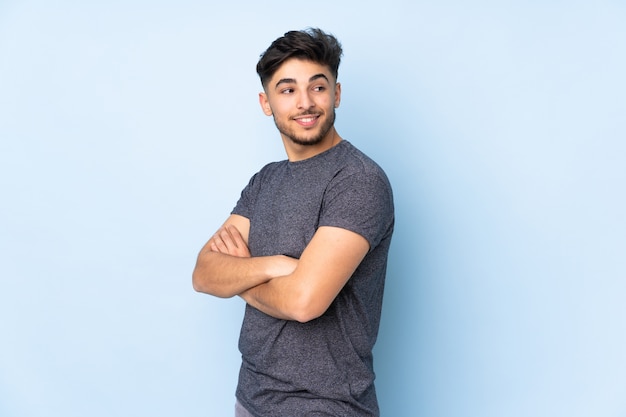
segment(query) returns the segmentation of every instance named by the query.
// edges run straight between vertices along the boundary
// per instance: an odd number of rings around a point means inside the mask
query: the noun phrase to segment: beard
[[[336,115],[335,108],[330,115],[319,128],[319,130],[317,134],[311,137],[299,136],[291,129],[277,120],[274,115],[274,121],[277,128],[281,134],[289,139],[295,144],[305,146],[313,146],[322,142],[334,124]],[[317,115],[317,113],[310,112],[302,115],[312,114],[310,115]]]

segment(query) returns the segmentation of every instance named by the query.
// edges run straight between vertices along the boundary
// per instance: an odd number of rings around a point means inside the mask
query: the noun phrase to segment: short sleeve
[[[256,203],[256,196],[258,196],[258,189],[260,186],[259,175],[257,172],[250,180],[246,187],[242,191],[239,199],[231,213],[245,217],[251,219],[252,217],[253,209]]]
[[[365,172],[339,173],[331,182],[326,191],[318,226],[331,226],[343,228],[362,235],[370,245],[370,251],[378,245],[380,241],[392,233],[394,221],[393,197],[391,187],[385,174],[379,170]]]

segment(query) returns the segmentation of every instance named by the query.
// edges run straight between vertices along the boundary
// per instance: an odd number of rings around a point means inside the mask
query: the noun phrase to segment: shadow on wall
[[[379,335],[375,350],[375,368],[377,376],[376,383],[382,415],[403,415],[416,408],[416,402],[420,403],[424,393],[427,361],[426,344],[424,338],[428,324],[426,318],[430,315],[428,289],[432,275],[429,271],[428,246],[429,235],[422,223],[429,217],[424,214],[425,208],[419,204],[419,194],[418,187],[412,188],[410,178],[414,178],[414,173],[405,160],[387,169],[394,191],[396,218],[395,230],[389,257],[384,303]]]
[[[340,132],[379,164],[386,172],[393,187],[396,219],[394,235],[389,256],[384,302],[379,335],[374,351],[377,391],[382,415],[407,415],[421,403],[420,409],[424,409],[429,389],[427,367],[429,363],[428,346],[425,339],[433,326],[432,291],[433,284],[432,258],[429,254],[436,243],[435,239],[432,202],[429,201],[424,167],[428,152],[418,151],[426,135],[413,123],[411,127],[403,126],[402,114],[393,114],[391,109],[382,117],[363,104],[369,102],[357,92],[352,92],[357,96],[348,98],[343,114],[338,119],[345,128],[339,127]],[[364,124],[362,120],[374,120],[370,125]]]

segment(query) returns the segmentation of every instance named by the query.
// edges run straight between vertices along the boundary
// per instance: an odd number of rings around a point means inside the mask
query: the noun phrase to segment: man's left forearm
[[[306,321],[299,312],[297,291],[292,284],[293,279],[292,275],[273,278],[267,282],[251,288],[240,294],[240,297],[253,307],[272,317],[284,320]]]

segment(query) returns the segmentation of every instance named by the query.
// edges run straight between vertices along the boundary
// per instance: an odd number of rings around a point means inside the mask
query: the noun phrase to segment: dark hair
[[[336,80],[342,52],[342,47],[338,40],[332,35],[328,34],[317,28],[310,28],[299,31],[290,31],[274,41],[266,51],[261,56],[256,68],[257,72],[264,87],[281,65],[287,60],[291,58],[296,58],[308,60],[323,65],[328,66]]]

